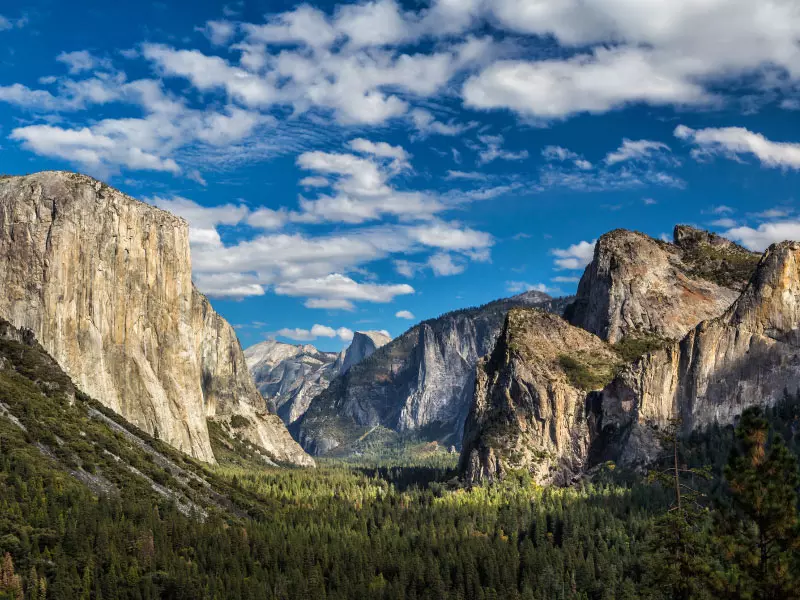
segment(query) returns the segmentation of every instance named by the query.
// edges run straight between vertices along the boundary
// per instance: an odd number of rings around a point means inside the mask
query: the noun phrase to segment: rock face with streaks
[[[295,345],[269,340],[259,343],[245,350],[247,364],[259,390],[287,425],[295,422],[305,413],[313,398],[326,389],[332,380],[374,353],[376,349],[391,341],[391,337],[380,331],[357,331],[347,349],[339,353],[321,352],[311,344]]]
[[[492,354],[478,362],[474,399],[465,426],[460,470],[467,483],[474,484],[501,479],[509,469],[525,469],[540,483],[566,484],[582,471],[589,451],[589,423],[585,409],[587,392],[600,388],[611,379],[619,358],[611,346],[594,335],[571,325],[560,316],[533,309],[513,309],[508,314],[503,331]]]
[[[311,344],[297,345],[288,344],[272,340],[267,340],[245,349],[245,356],[249,368],[259,390],[286,424],[292,423],[302,416],[313,398],[328,386],[331,380],[337,375],[345,353],[321,352]]]
[[[467,482],[476,483],[501,477],[509,469],[525,469],[541,482],[566,483],[593,464],[610,459],[632,466],[652,462],[660,448],[654,430],[680,416],[686,432],[715,423],[730,423],[748,405],[774,402],[787,386],[793,393],[800,383],[800,354],[797,347],[800,275],[797,271],[797,244],[782,244],[771,249],[763,258],[719,236],[685,226],[677,226],[674,244],[656,241],[640,233],[616,230],[599,238],[592,263],[586,268],[575,302],[564,312],[572,324],[529,311],[512,311],[492,356],[479,363],[474,400],[465,430],[460,470]]]
[[[0,178],[0,315],[16,327],[29,329],[81,390],[98,399],[142,429],[201,460],[214,461],[206,423],[207,418],[227,419],[239,413],[250,421],[244,435],[265,448],[277,460],[307,465],[314,462],[293,442],[276,416],[269,414],[250,377],[235,332],[192,285],[187,223],[181,219],[131,198],[89,177],[65,172],[43,172],[28,176]]]
[[[339,374],[345,373],[352,367],[370,356],[379,348],[390,342],[392,338],[386,332],[378,331],[356,331],[352,341],[345,352],[343,361],[340,368]]]
[[[761,260],[750,282],[735,303],[721,316],[701,323],[680,340],[647,355],[628,367],[603,390],[598,407],[598,421],[593,443],[594,460],[614,459],[630,466],[651,461],[658,449],[654,428],[663,426],[672,418],[679,417],[686,432],[715,423],[730,424],[746,408],[752,405],[771,405],[781,398],[785,390],[795,393],[800,386],[800,242],[785,242],[771,246]]]
[[[678,339],[699,322],[719,315],[733,303],[746,283],[758,260],[758,256],[723,238],[685,226],[675,228],[675,244],[669,244],[634,231],[616,230],[601,236],[596,245],[593,259],[582,276],[575,302],[566,313],[572,324],[587,330],[614,344],[626,337],[653,337]]]
[[[323,454],[336,448],[340,450],[378,425],[397,432],[418,434],[425,439],[434,439],[449,444],[460,444],[464,423],[472,400],[475,381],[475,366],[481,357],[491,352],[500,333],[508,310],[520,306],[536,306],[560,313],[569,300],[552,298],[539,292],[528,292],[515,297],[490,303],[482,307],[451,312],[438,318],[420,323],[389,343],[333,381],[329,387],[313,400],[306,414],[291,426],[293,434],[307,450],[315,454]]]

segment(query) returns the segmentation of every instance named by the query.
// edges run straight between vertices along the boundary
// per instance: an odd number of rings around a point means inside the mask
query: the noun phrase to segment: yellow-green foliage
[[[585,390],[594,390],[601,389],[612,380],[618,363],[610,360],[607,355],[600,355],[588,352],[576,352],[569,354],[561,354],[558,358],[561,367],[574,387]]]

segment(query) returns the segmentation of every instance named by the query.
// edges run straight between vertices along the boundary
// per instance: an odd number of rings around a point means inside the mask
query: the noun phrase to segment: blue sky
[[[298,4],[291,2],[119,2],[39,0],[0,7],[0,171],[12,174],[63,168],[92,174],[134,196],[186,217],[190,224],[195,283],[237,328],[244,347],[274,334],[284,341],[310,341],[323,349],[340,350],[355,329],[384,329],[395,336],[420,320],[529,289],[541,289],[555,295],[572,293],[598,235],[620,226],[662,237],[678,222],[710,228],[759,251],[778,239],[800,238],[796,199],[800,167],[800,6],[793,0],[611,0],[547,2],[531,0],[452,0]]]

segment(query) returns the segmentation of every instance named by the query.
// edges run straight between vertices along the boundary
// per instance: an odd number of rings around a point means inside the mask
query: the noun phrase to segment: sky
[[[573,294],[598,236],[620,226],[667,239],[676,223],[688,223],[720,233],[756,251],[782,239],[800,239],[796,185],[800,182],[800,2],[785,0],[456,0],[295,3],[275,0],[122,2],[35,0],[0,3],[0,173],[20,174],[49,169],[73,170],[93,175],[132,196],[184,217],[189,222],[194,282],[236,328],[244,347],[271,337],[293,343],[310,342],[325,350],[340,350],[357,330],[385,330],[395,337],[420,320],[532,289],[556,295]]]

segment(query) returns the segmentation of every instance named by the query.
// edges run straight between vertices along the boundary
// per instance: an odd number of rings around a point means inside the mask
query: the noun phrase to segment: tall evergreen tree
[[[800,549],[797,506],[800,483],[797,460],[789,451],[780,435],[770,437],[769,426],[760,408],[751,408],[743,413],[736,431],[736,445],[731,453],[725,474],[741,523],[738,533],[742,539],[744,573],[749,577],[754,597],[760,599],[777,599],[800,598],[800,579],[796,571],[797,553]]]

